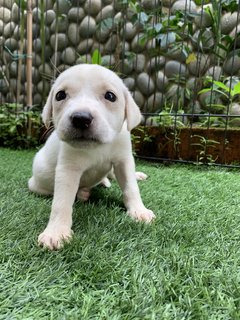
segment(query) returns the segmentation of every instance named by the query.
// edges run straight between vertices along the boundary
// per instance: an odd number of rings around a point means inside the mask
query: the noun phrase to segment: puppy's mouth
[[[72,145],[85,146],[87,146],[93,144],[101,144],[102,142],[95,136],[89,132],[87,131],[88,132],[77,130],[72,130],[60,135],[60,139],[63,141]]]
[[[87,132],[83,131],[78,131],[80,130],[76,131],[75,130],[71,133],[70,134],[70,138],[71,140],[84,141],[89,141],[98,142],[98,140],[91,132],[85,131]]]

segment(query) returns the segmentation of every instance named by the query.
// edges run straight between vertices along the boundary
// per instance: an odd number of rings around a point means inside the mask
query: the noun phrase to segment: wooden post
[[[26,69],[27,89],[27,106],[28,108],[32,107],[32,0],[28,0],[27,3],[27,50]]]

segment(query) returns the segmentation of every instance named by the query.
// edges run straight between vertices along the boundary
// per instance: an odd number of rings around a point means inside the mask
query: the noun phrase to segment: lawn
[[[47,224],[52,199],[36,196],[28,192],[27,181],[31,174],[31,164],[34,152],[0,149],[0,319],[68,319],[132,320],[139,319],[182,319],[240,319],[240,180],[239,171],[232,171],[225,169],[175,165],[167,166],[143,162],[137,162],[137,169],[149,174],[149,180],[139,183],[143,199],[149,208],[153,209],[157,217],[152,226],[134,222],[126,214],[122,204],[120,191],[115,181],[111,189],[96,188],[89,203],[76,203],[74,209],[74,237],[72,242],[59,251],[51,252],[37,246],[37,236]]]

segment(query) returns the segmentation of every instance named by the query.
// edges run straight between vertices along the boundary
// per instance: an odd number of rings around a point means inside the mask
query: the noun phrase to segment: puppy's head
[[[41,116],[47,128],[52,120],[55,128],[60,139],[74,145],[96,143],[111,143],[121,130],[125,120],[129,131],[139,124],[141,117],[140,111],[128,90],[119,77],[113,72],[101,66],[83,64],[72,67],[65,71],[58,77],[51,90]]]

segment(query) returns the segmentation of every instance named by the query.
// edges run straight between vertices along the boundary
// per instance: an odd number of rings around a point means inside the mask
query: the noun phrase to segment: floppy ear
[[[134,128],[140,123],[141,119],[141,113],[139,108],[132,97],[129,91],[127,89],[125,95],[126,103],[126,107],[125,111],[126,115],[127,127],[128,131],[130,131]]]
[[[42,117],[43,123],[45,124],[46,128],[49,128],[51,123],[52,113],[52,100],[53,94],[53,90],[52,88],[48,96],[46,103],[44,107],[41,115]]]

